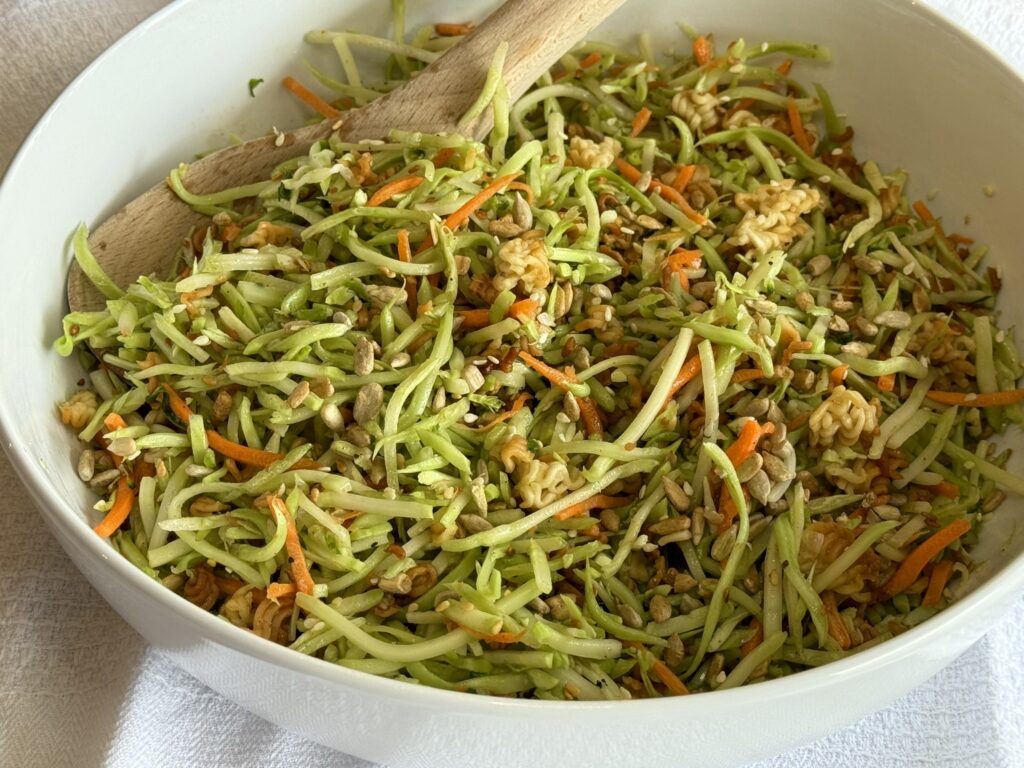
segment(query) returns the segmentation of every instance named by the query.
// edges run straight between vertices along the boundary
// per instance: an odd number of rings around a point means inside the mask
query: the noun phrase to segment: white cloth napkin
[[[145,644],[91,589],[52,540],[5,457],[0,453],[0,586],[0,765],[49,768],[95,766],[108,768],[277,766],[294,765],[372,768],[368,763],[303,740],[245,712],[187,675]],[[1024,602],[956,663],[891,707],[807,747],[757,764],[757,768],[846,767],[908,768],[950,766],[997,768],[1024,765]],[[44,109],[79,70],[132,25],[165,4],[165,0],[0,0],[0,172]],[[1019,0],[928,0],[934,6],[976,33],[1024,73],[1024,4]]]

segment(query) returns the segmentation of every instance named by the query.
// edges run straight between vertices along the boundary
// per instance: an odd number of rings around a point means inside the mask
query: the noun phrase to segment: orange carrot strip
[[[475,28],[474,24],[470,22],[464,23],[438,23],[434,25],[435,32],[440,36],[459,36],[467,34]]]
[[[1024,401],[1024,389],[1011,390],[989,393],[965,393],[933,390],[928,392],[926,397],[935,402],[946,405],[953,405],[975,407],[990,407],[1011,405]]]
[[[266,591],[266,597],[276,603],[283,597],[291,596],[296,594],[298,590],[296,584],[288,583],[279,583],[275,582],[270,584]]]
[[[925,203],[923,200],[918,200],[911,205],[913,209],[917,214],[925,225],[931,226],[936,223],[936,218]]]
[[[284,454],[277,453],[255,449],[236,443],[221,435],[214,430],[208,429],[206,434],[209,445],[214,451],[243,464],[266,468],[274,462],[284,458]],[[168,384],[164,383],[162,386],[168,396],[168,400],[173,413],[183,422],[187,423],[192,414],[191,410],[178,393]],[[301,459],[293,465],[292,469],[317,469],[320,465],[316,462],[309,459]]]
[[[397,195],[414,189],[424,182],[426,178],[419,176],[406,176],[389,182],[378,189],[369,199],[366,204],[369,207],[377,207]]]
[[[950,560],[942,560],[935,564],[930,575],[928,586],[922,601],[921,605],[925,607],[933,607],[937,606],[942,596],[942,593],[953,571],[954,563]]]
[[[444,226],[451,230],[455,230],[463,224],[484,204],[518,178],[523,173],[519,171],[496,179],[483,189],[444,220]]]
[[[587,69],[599,63],[602,57],[598,52],[594,51],[589,54],[581,60],[579,65],[581,69]]]
[[[635,137],[639,136],[649,122],[652,115],[651,110],[646,107],[642,107],[636,114],[632,122],[630,136]]]
[[[695,355],[684,363],[672,384],[666,398],[666,404],[687,384],[697,376],[701,371],[701,362],[699,356]]]
[[[688,695],[689,691],[683,681],[678,678],[664,662],[659,659],[652,663],[651,670],[673,695]]]
[[[836,387],[840,385],[844,382],[849,369],[849,364],[842,364],[831,370],[829,377],[831,386]]]
[[[731,378],[731,382],[735,384],[740,384],[759,379],[764,376],[763,372],[758,368],[751,368],[736,371]]]
[[[692,49],[695,61],[700,66],[705,65],[711,61],[713,56],[713,51],[710,42],[704,35],[697,37],[693,42]]]
[[[758,618],[752,618],[751,625],[755,630],[755,634],[740,647],[741,657],[745,657],[755,650],[763,641],[764,636],[762,623]]]
[[[971,527],[970,522],[965,519],[961,518],[945,526],[916,547],[901,563],[897,570],[883,588],[883,592],[890,596],[895,596],[905,591],[917,580],[925,566],[944,549],[969,531]]]
[[[649,189],[661,195],[666,200],[678,206],[686,217],[701,225],[707,223],[707,218],[693,209],[680,192],[672,187],[657,180],[652,180]],[[617,158],[615,162],[618,169],[622,176],[635,185],[642,175],[640,171],[622,158]]]
[[[726,451],[727,456],[735,467],[739,467],[745,460],[755,452],[758,442],[762,436],[774,433],[774,425],[769,422],[762,426],[756,420],[751,418],[745,422],[739,435]]]
[[[807,154],[813,156],[813,148],[809,138],[804,128],[797,104],[793,98],[787,99],[787,111],[794,139],[800,148]]]
[[[447,163],[456,153],[456,149],[452,147],[444,147],[435,154],[431,160],[435,167],[440,167]]]
[[[312,595],[315,582],[310,574],[301,545],[296,526],[292,516],[283,500],[276,496],[270,496],[270,506],[282,515],[286,521],[287,531],[285,542],[285,547],[291,561],[291,573],[296,589],[300,592]]]
[[[220,454],[243,464],[265,468],[285,457],[284,454],[249,448],[249,447],[229,440],[213,430],[207,430],[206,434],[210,448]],[[293,464],[292,469],[317,469],[321,466],[315,461],[308,459],[302,459]]]
[[[556,369],[524,351],[520,351],[519,356],[525,363],[564,391],[569,391],[569,384],[578,383],[578,380],[574,374],[570,375]],[[603,430],[596,406],[590,397],[577,397],[576,400],[581,412],[581,416],[588,435],[600,434]]]
[[[460,326],[460,330],[473,330],[483,328],[490,325],[490,315],[488,309],[474,308],[475,309],[457,310],[456,314],[463,319]]]
[[[112,432],[127,427],[127,424],[121,415],[111,411],[104,419],[104,426],[107,432]],[[123,457],[110,453],[109,455],[113,462],[115,467],[120,467],[123,461]]]
[[[791,70],[793,64],[793,60],[787,57],[777,68],[777,72],[783,75],[788,75]]]
[[[881,391],[892,392],[895,387],[895,374],[885,374],[877,378],[877,386]]]
[[[515,399],[509,409],[499,414],[491,421],[479,428],[480,431],[485,431],[500,423],[506,421],[516,414],[533,395],[522,391]]]
[[[407,263],[411,262],[412,256],[408,230],[403,228],[398,231],[397,238],[397,254],[400,261]],[[417,305],[417,293],[416,280],[414,276],[406,276],[405,281],[405,289],[407,297],[407,306],[410,313],[415,316]]]
[[[104,419],[104,426],[108,432],[112,432],[127,427],[127,424],[121,415],[115,412],[110,412]]]
[[[679,192],[682,193],[691,181],[696,170],[696,165],[690,164],[691,165],[678,166],[676,174],[671,186]]]
[[[521,322],[525,322],[532,319],[536,314],[541,305],[538,302],[532,299],[527,298],[513,303],[506,312],[506,316],[519,320]]]
[[[512,632],[506,631],[488,635],[458,624],[456,623],[460,628],[476,639],[495,644],[514,644],[523,638],[526,633],[525,629],[519,632]]]
[[[568,385],[575,382],[566,374],[553,367],[524,351],[520,351],[519,356],[526,364],[552,383],[565,391],[569,391]]]
[[[527,184],[522,182],[514,181],[508,185],[509,189],[513,189],[521,191],[525,193],[527,202],[532,205],[535,198],[534,190]]]
[[[931,487],[937,495],[953,499],[960,497],[960,489],[954,483],[944,480]]]
[[[117,531],[128,517],[135,500],[135,492],[130,486],[126,476],[122,474],[119,477],[113,505],[100,523],[93,528],[94,532],[103,538],[107,538]]]
[[[719,498],[718,511],[722,518],[717,527],[717,531],[720,535],[728,530],[737,516],[739,511],[735,501],[727,488],[723,486]],[[744,485],[742,488],[744,497],[749,504],[750,493]]]
[[[597,495],[573,505],[555,514],[554,518],[557,520],[564,520],[579,516],[591,510],[599,510],[617,508],[625,505],[629,503],[629,499],[620,497],[602,494]]]
[[[325,118],[329,119],[338,118],[342,113],[312,92],[292,77],[288,76],[282,82],[285,88],[291,92],[301,100],[319,113]]]

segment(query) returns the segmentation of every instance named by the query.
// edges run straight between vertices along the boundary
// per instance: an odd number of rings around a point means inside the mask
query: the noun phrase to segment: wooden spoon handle
[[[307,151],[317,141],[328,138],[334,130],[349,139],[382,139],[396,128],[432,133],[459,132],[456,124],[479,95],[496,48],[503,41],[509,45],[503,75],[512,101],[522,95],[560,56],[626,0],[508,0],[470,34],[403,86],[359,109],[344,113],[342,117],[220,150],[190,164],[185,184],[193,193],[204,194],[265,179],[278,164]],[[163,271],[187,232],[207,218],[192,211],[162,182],[125,206],[93,231],[88,243],[100,264],[117,285],[127,286],[140,275]],[[103,299],[75,263],[69,271],[67,293],[73,311],[101,309]],[[489,108],[461,133],[479,138],[487,134],[494,122]]]
[[[493,127],[493,114],[489,108],[463,131],[457,130],[457,122],[479,95],[496,49],[502,41],[509,44],[503,76],[512,101],[516,100],[564,53],[625,1],[621,0],[508,0],[457,45],[400,88],[345,117],[342,131],[347,135],[360,138],[384,138],[393,127],[432,133],[462,132],[481,139]]]

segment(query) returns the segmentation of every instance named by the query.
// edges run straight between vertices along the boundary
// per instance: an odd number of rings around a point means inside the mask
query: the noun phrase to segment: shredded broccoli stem
[[[188,233],[167,272],[120,288],[103,272],[80,226],[71,239],[75,260],[107,301],[105,310],[66,315],[54,350],[84,362],[84,390],[60,404],[60,415],[84,443],[79,469],[97,491],[96,514],[122,512],[126,482],[132,505],[110,542],[147,575],[234,623],[294,650],[360,671],[452,690],[521,697],[605,700],[733,688],[844,658],[927,619],[961,593],[978,527],[1005,492],[1024,493],[997,438],[1024,416],[1015,388],[1022,373],[1013,330],[1001,326],[984,246],[968,246],[907,192],[908,174],[856,158],[851,135],[824,88],[804,86],[782,57],[829,60],[821,46],[785,41],[750,46],[739,39],[702,67],[690,56],[656,61],[652,41],[642,35],[636,51],[584,42],[514,101],[503,78],[507,45],[498,46],[461,125],[493,115],[495,127],[483,141],[396,129],[383,142],[327,138],[256,183],[208,194],[189,192],[186,165],[169,171],[169,188],[209,220]],[[426,26],[407,34],[404,0],[391,0],[395,27],[386,37],[318,29],[306,38],[338,55],[333,68],[308,67],[342,112],[393,91],[457,43],[465,28]],[[914,549],[945,526],[964,519],[973,528],[932,560],[958,563],[950,585],[925,606],[923,591],[886,588]],[[385,61],[382,80],[361,57],[367,50]],[[999,406],[972,407],[979,395]]]

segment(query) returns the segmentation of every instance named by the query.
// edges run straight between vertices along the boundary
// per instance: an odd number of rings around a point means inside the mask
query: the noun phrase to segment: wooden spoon
[[[194,193],[203,194],[266,179],[277,164],[308,151],[315,142],[329,137],[335,129],[348,140],[385,138],[393,128],[436,133],[462,133],[480,139],[490,131],[494,119],[489,108],[462,132],[455,125],[478,96],[497,46],[504,40],[509,45],[503,74],[512,101],[524,93],[564,53],[626,0],[508,0],[463,40],[401,87],[359,109],[344,112],[341,118],[287,132],[281,137],[268,136],[215,152],[189,165],[186,184]],[[129,203],[93,231],[88,243],[100,265],[115,283],[125,287],[143,274],[162,273],[191,228],[205,221],[162,182]],[[71,311],[102,309],[105,300],[75,263],[69,271],[67,291]]]

